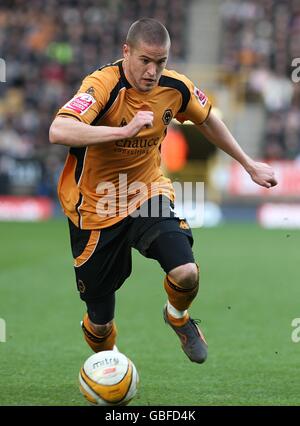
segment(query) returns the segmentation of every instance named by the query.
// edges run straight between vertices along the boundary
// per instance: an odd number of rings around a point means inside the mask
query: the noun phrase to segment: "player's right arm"
[[[74,147],[78,147],[96,145],[100,143],[114,141],[126,138],[130,138],[135,136],[145,127],[152,127],[153,123],[153,111],[139,111],[127,125],[122,127],[96,126],[90,125],[69,117],[57,116],[51,124],[49,132],[49,137],[50,143]]]

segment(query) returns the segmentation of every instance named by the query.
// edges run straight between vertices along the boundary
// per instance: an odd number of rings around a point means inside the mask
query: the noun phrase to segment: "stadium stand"
[[[65,158],[65,147],[48,145],[48,129],[57,108],[68,100],[79,86],[82,77],[108,62],[121,56],[121,46],[130,23],[142,16],[151,16],[160,20],[168,27],[172,38],[170,63],[185,64],[189,53],[188,36],[193,33],[188,20],[193,0],[116,0],[112,2],[105,0],[66,0],[46,2],[39,0],[13,0],[0,5],[0,55],[6,62],[6,83],[0,83],[0,193],[45,195],[56,198],[56,182]],[[291,60],[300,56],[299,40],[300,30],[300,0],[279,1],[275,0],[229,0],[218,2],[222,25],[220,32],[218,64],[230,76],[242,76],[246,86],[246,100],[248,104],[259,103],[264,109],[263,130],[259,147],[261,155],[267,159],[294,159],[300,157],[300,85],[291,81]]]

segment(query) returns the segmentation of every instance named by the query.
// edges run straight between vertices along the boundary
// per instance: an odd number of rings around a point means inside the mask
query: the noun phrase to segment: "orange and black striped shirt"
[[[104,67],[87,76],[75,96],[58,111],[57,115],[71,118],[95,126],[122,126],[127,124],[139,110],[149,110],[154,112],[153,128],[142,129],[136,137],[84,147],[70,149],[58,185],[58,195],[64,211],[74,224],[82,229],[100,229],[113,225],[134,211],[138,205],[155,195],[162,194],[174,200],[174,192],[171,181],[163,175],[161,168],[160,148],[166,133],[167,127],[173,117],[182,122],[189,119],[196,124],[201,124],[207,119],[211,106],[210,101],[187,77],[170,70],[164,70],[157,86],[147,93],[140,93],[131,86],[125,76],[122,65],[123,59]]]

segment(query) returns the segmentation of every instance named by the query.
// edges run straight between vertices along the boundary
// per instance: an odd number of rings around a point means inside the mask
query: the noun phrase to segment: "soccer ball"
[[[80,390],[84,397],[93,405],[110,406],[127,405],[136,394],[139,381],[139,377],[135,366],[132,361],[123,354],[115,350],[97,352],[91,356],[85,361],[83,366],[80,370],[79,376]]]

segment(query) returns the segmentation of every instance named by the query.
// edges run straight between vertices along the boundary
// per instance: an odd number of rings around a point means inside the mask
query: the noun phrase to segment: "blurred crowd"
[[[114,61],[122,56],[121,48],[130,24],[141,17],[152,17],[158,19],[166,25],[170,33],[172,41],[170,60],[176,62],[185,60],[185,36],[187,25],[186,21],[189,0],[48,0],[11,0],[0,4],[0,56],[6,61],[6,82],[0,82],[0,192],[10,192],[9,188],[4,189],[4,184],[8,185],[7,171],[10,158],[38,158],[40,162],[40,170],[35,174],[40,177],[37,189],[38,194],[55,196],[56,181],[65,157],[65,149],[61,147],[49,147],[48,140],[49,126],[57,109],[69,99],[78,88],[83,77],[107,63]]]
[[[148,16],[158,19],[166,25],[172,38],[170,63],[185,62],[187,23],[189,0],[30,0],[11,0],[0,3],[0,57],[6,62],[6,82],[0,82],[0,193],[10,193],[9,182],[18,182],[19,188],[27,182],[37,181],[38,185],[32,185],[32,192],[55,197],[57,180],[65,158],[66,148],[48,145],[48,129],[57,109],[69,99],[78,88],[83,76],[122,56],[121,47],[130,24],[139,17]],[[293,71],[292,60],[300,57],[300,0],[225,0],[220,3],[223,24],[220,48],[220,61],[229,75],[244,75],[247,82],[247,101],[263,103],[265,114],[265,133],[262,142],[262,155],[267,159],[289,159],[300,158],[300,82],[293,82],[291,76]],[[35,159],[30,163],[23,162],[29,159]]]
[[[225,69],[230,73],[242,73],[248,83],[246,88],[248,101],[260,101],[264,105],[265,113],[265,132],[262,144],[262,155],[267,159],[300,159],[300,67],[298,71],[292,65],[293,58],[299,58],[298,65],[300,65],[300,0],[229,0],[222,2],[221,8],[223,23],[221,49],[222,62]],[[293,82],[292,75],[296,77]]]

